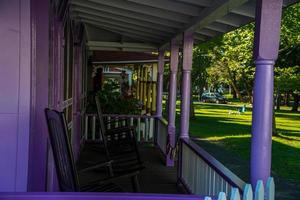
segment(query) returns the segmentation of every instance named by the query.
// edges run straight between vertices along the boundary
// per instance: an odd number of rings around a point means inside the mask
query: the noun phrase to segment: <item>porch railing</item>
[[[162,118],[158,118],[156,121],[156,141],[157,145],[160,149],[163,154],[166,155],[167,140],[168,132],[167,126],[168,122],[164,119]]]
[[[125,124],[124,118],[125,119],[126,119],[130,126],[131,126],[135,127],[136,131],[136,135],[138,142],[152,142],[153,140],[155,124],[155,116],[139,115],[126,115],[108,114],[104,114],[103,117],[108,121],[112,120],[113,119],[115,123],[113,124],[108,125],[108,129],[115,127],[124,126]],[[90,140],[94,141],[101,140],[101,135],[99,129],[99,125],[98,118],[97,114],[85,114],[84,117],[84,132],[82,136],[83,140]]]
[[[54,200],[116,200],[120,199],[131,200],[190,200],[212,200],[210,199],[219,200],[224,200],[228,199],[233,200],[275,200],[275,187],[274,183],[273,178],[269,178],[265,188],[262,181],[258,181],[257,186],[253,192],[251,185],[247,184],[244,190],[243,196],[240,196],[239,189],[235,188],[232,188],[231,195],[227,195],[223,192],[218,193],[218,195],[212,196],[188,195],[166,194],[153,194],[131,193],[86,193],[78,192],[66,193],[68,192],[60,193],[48,193],[44,192],[26,193],[0,193],[0,199],[13,200],[37,200],[41,199]]]
[[[192,194],[207,195],[213,196],[218,194],[220,192],[224,192],[228,194],[233,188],[238,188],[239,191],[242,192],[246,182],[243,181],[223,165],[213,157],[201,148],[194,142],[190,139],[181,139],[180,144],[178,174],[178,179],[187,190]]]

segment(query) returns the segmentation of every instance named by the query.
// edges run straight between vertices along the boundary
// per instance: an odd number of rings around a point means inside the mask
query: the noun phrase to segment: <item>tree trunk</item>
[[[201,98],[204,91],[202,86],[201,88],[200,86],[198,93],[199,91],[199,101],[203,100]]]
[[[248,103],[252,103],[252,90],[250,88],[252,87],[248,85],[246,80],[243,75],[244,85],[248,98],[246,99]]]
[[[192,89],[191,87],[191,91],[190,96],[191,94],[190,101],[190,119],[195,119],[195,107],[193,103],[193,98]]]
[[[293,105],[292,110],[293,112],[297,112],[298,111],[299,103],[300,97],[299,99],[299,94],[297,94],[293,93],[294,102]]]
[[[280,110],[281,100],[281,95],[279,89],[279,87],[277,90],[275,102],[276,106],[276,110]]]
[[[235,95],[236,93],[237,98],[239,98],[242,103],[242,97],[239,90],[238,89],[236,85],[232,80],[231,83],[231,84],[234,90]]]
[[[290,96],[289,92],[286,92],[285,95],[285,105],[288,106],[289,106]]]
[[[237,95],[234,89],[232,92],[232,94],[234,99],[238,98],[237,97]]]
[[[273,107],[273,113],[272,128],[272,134],[273,136],[277,136],[278,134],[276,128],[276,119],[275,114],[275,110]]]
[[[242,101],[242,97],[238,88],[236,84],[235,73],[231,71],[229,67],[226,65],[225,66],[227,69],[228,74],[231,86],[233,87],[234,91],[239,99],[241,100],[239,101]]]

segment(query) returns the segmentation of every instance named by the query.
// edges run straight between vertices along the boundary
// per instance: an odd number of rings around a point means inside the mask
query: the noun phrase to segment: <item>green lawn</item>
[[[251,121],[251,108],[247,108],[246,112],[240,115],[234,114],[229,114],[229,110],[236,110],[238,106],[234,105],[227,105],[207,104],[195,102],[196,118],[190,121],[190,132],[192,136],[210,141],[211,142],[219,147],[224,148],[243,159],[249,162],[250,154],[250,143]],[[300,183],[300,112],[295,113],[288,111],[285,107],[282,111],[276,112],[276,124],[279,136],[273,137],[272,154],[272,170],[277,176]],[[179,112],[179,101],[177,111]]]

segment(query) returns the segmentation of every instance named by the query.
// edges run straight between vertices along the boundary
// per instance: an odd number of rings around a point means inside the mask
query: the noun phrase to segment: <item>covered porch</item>
[[[0,88],[3,92],[0,109],[0,132],[4,133],[1,140],[0,160],[4,163],[0,169],[0,199],[36,199],[40,198],[57,199],[155,199],[159,200],[176,199],[229,199],[238,200],[242,195],[245,200],[274,199],[274,180],[270,178],[271,166],[271,154],[273,87],[273,69],[278,53],[280,24],[282,8],[298,1],[294,0],[274,0],[244,1],[228,0],[224,1],[190,0],[87,0],[48,0],[44,1],[34,0],[16,1],[5,1],[0,11],[4,11],[1,30],[4,36],[0,38],[1,43],[7,46],[7,52],[0,56],[1,69],[0,78]],[[204,42],[256,20],[254,52],[253,56],[256,67],[252,124],[250,184],[246,183],[193,141],[189,136],[189,125],[191,94],[191,76],[194,45]],[[123,126],[119,118],[126,118],[130,126],[134,127],[142,159],[146,168],[140,172],[141,193],[133,194],[126,181],[120,183],[127,193],[60,193],[44,112],[46,106],[64,113],[75,159],[80,163],[80,159],[99,156],[84,150],[90,141],[99,142],[101,138],[96,110],[89,109],[89,94],[101,89],[104,77],[122,77],[122,70],[128,79],[128,85],[134,98],[142,103],[139,114],[103,113],[107,120],[117,119],[110,128]],[[180,87],[180,124],[176,127],[175,123],[178,82]],[[168,75],[168,91],[163,91],[164,69],[168,64],[170,71]],[[163,92],[167,92],[167,120],[163,116]],[[131,83],[133,75],[136,79]],[[180,70],[181,78],[177,77]]]

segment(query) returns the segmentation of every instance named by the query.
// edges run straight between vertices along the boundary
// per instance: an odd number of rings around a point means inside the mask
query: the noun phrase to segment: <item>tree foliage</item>
[[[223,35],[216,40],[213,40],[199,46],[194,51],[194,66],[195,74],[200,72],[200,75],[194,75],[195,84],[202,85],[209,85],[210,88],[217,88],[220,84],[230,85],[241,100],[246,100],[241,97],[248,96],[247,100],[251,100],[252,96],[253,84],[255,68],[252,55],[253,53],[254,29],[255,25],[253,22],[242,27]],[[288,91],[294,94],[299,94],[299,79],[300,51],[300,2],[289,7],[284,9],[282,18],[280,46],[278,59],[276,63],[275,72],[276,80],[275,78],[276,88],[280,87],[280,91]],[[201,77],[204,73],[207,77]],[[202,55],[208,55],[205,57]]]

